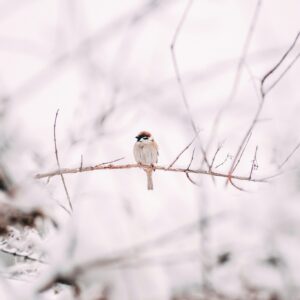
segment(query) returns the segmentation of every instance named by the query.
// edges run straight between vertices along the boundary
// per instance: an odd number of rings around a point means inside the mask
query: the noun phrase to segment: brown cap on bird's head
[[[145,139],[147,139],[151,137],[151,134],[149,132],[145,131],[141,131],[136,137],[137,140],[139,141],[144,138]]]

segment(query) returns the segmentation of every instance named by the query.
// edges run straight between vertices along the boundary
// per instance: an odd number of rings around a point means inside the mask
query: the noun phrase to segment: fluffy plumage
[[[152,166],[157,163],[158,159],[158,146],[157,144],[150,133],[146,131],[141,131],[136,137],[137,140],[134,146],[134,156],[137,163],[142,164],[148,165],[152,165]],[[147,183],[148,190],[153,190],[152,172],[154,171],[148,169],[144,169],[147,174],[147,179],[148,185]]]

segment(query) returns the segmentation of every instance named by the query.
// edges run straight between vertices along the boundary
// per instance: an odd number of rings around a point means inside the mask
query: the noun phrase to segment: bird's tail
[[[147,175],[147,189],[149,190],[153,190],[153,185],[152,174],[152,170],[145,170]]]

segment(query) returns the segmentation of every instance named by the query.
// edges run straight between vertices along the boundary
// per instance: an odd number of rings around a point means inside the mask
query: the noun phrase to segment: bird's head
[[[135,138],[137,139],[137,142],[143,142],[152,140],[152,136],[149,132],[145,131],[140,132]]]

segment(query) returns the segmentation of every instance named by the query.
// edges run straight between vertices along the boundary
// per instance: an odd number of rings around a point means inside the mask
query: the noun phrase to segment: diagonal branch
[[[180,152],[174,160],[169,166],[168,168],[171,168],[178,160],[187,149],[188,151],[188,149],[194,142],[197,138],[199,134],[199,130],[196,135],[188,145]]]
[[[279,67],[285,60],[296,44],[297,41],[300,36],[300,31],[296,36],[291,45],[288,49],[283,55],[275,66],[270,69],[262,78],[260,88],[261,100],[253,119],[244,137],[243,138],[241,143],[235,155],[231,166],[228,174],[228,178],[227,183],[229,182],[232,175],[236,167],[236,164],[239,158],[242,151],[245,151],[243,150],[247,145],[248,136],[250,135],[257,123],[263,109],[268,91],[264,91],[264,84],[267,78],[276,71]],[[280,80],[286,72],[290,69],[295,62],[295,58],[292,63],[288,67],[281,75]],[[278,79],[277,82],[275,80],[276,85],[278,83]]]
[[[282,169],[283,167],[289,160],[300,147],[300,143],[299,142],[296,146],[286,158],[279,166],[279,169]]]
[[[264,90],[264,86],[265,82],[280,66],[285,60],[291,51],[292,51],[296,44],[298,39],[300,36],[300,32],[298,32],[292,44],[291,45],[283,55],[279,61],[275,64],[273,68],[272,68],[265,74],[261,80],[261,96],[262,94],[263,98],[270,89],[267,91]]]
[[[224,112],[228,106],[234,99],[239,85],[243,70],[243,68],[251,43],[253,35],[258,19],[261,7],[262,0],[258,0],[256,4],[254,12],[246,37],[240,58],[239,59],[237,67],[235,72],[235,76],[233,84],[231,89],[230,94],[225,104],[221,107],[216,116],[213,125],[209,139],[206,148],[206,152],[208,152],[218,130],[219,124],[221,120],[222,116]]]

